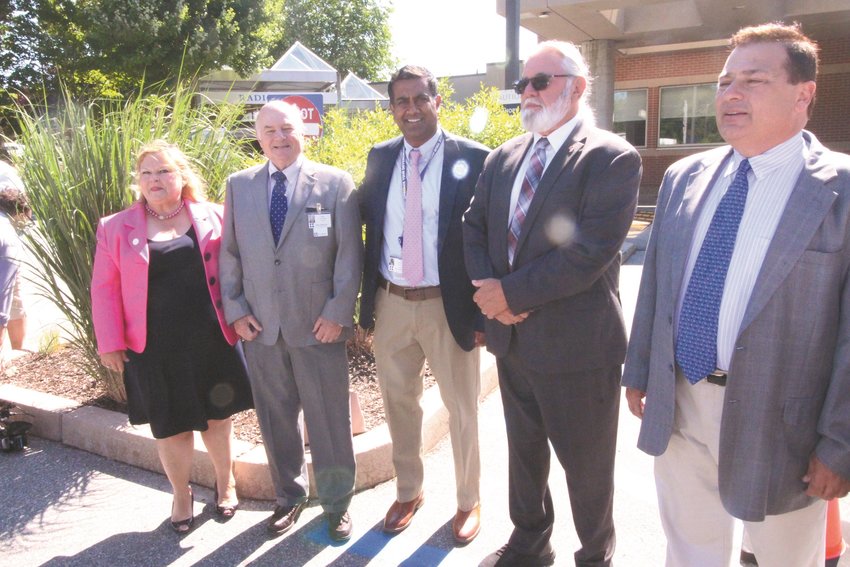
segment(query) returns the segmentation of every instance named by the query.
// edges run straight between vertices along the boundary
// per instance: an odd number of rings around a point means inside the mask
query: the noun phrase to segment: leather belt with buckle
[[[706,381],[713,384],[720,386],[726,386],[727,378],[727,373],[718,371],[716,371],[711,373],[706,376]]]
[[[381,278],[379,281],[379,285],[390,293],[397,295],[409,301],[420,301],[440,297],[441,291],[439,286],[417,287],[407,287],[399,286]]]

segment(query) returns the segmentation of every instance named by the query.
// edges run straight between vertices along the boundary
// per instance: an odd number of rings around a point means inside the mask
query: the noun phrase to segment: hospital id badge
[[[332,226],[332,217],[330,212],[317,211],[315,212],[308,212],[308,228],[313,230],[313,237],[323,237],[328,235],[328,231]]]
[[[401,258],[394,257],[390,257],[388,264],[388,269],[390,273],[401,275],[403,273],[402,262]]]

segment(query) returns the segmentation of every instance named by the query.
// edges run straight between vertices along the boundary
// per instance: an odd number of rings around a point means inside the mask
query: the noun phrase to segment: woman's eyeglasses
[[[550,85],[552,78],[559,77],[570,77],[573,75],[565,74],[555,74],[539,73],[529,78],[525,77],[515,82],[513,86],[516,93],[522,95],[525,89],[528,86],[529,82],[536,91],[543,91]]]

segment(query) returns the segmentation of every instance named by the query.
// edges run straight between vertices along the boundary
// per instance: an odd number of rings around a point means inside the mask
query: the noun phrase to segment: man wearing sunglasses
[[[620,368],[626,352],[626,336],[618,290],[620,250],[634,215],[641,173],[640,157],[634,148],[617,136],[596,128],[586,101],[590,79],[587,65],[574,44],[544,41],[526,62],[523,78],[515,85],[521,96],[521,119],[528,133],[507,142],[489,155],[463,223],[467,269],[477,289],[474,299],[486,317],[487,348],[496,356],[509,446],[509,507],[514,529],[507,545],[485,558],[481,565],[518,566],[553,565],[555,553],[549,541],[555,521],[549,486],[550,442],[566,474],[573,516],[581,547],[575,554],[576,566],[610,566],[615,542],[612,514],[614,461],[618,415]]]

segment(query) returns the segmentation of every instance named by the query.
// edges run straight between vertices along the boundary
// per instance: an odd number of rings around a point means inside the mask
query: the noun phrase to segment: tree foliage
[[[365,175],[366,160],[370,148],[378,143],[400,135],[391,113],[381,108],[373,110],[352,112],[345,109],[333,108],[325,112],[323,137],[308,142],[305,153],[313,160],[338,167],[350,173],[358,185]],[[450,100],[453,93],[452,85],[446,80],[440,79],[438,89],[443,99],[439,114],[441,127],[448,131],[477,141],[493,149],[523,132],[518,114],[507,110],[500,104],[497,88],[483,88],[462,103]]]
[[[142,83],[151,84],[176,78],[181,71],[190,76],[227,65],[244,74],[248,74],[267,61],[269,42],[277,37],[264,25],[269,16],[265,0],[8,0],[0,11],[0,29],[3,33],[0,49],[1,87],[9,91],[23,91],[33,97],[33,89],[45,84],[48,91],[57,91],[60,78],[72,95],[93,97],[126,94],[137,90]]]
[[[386,77],[396,63],[391,55],[392,40],[388,22],[391,8],[379,0],[285,0],[283,8],[283,36],[274,53],[282,53],[297,40],[309,48],[336,68],[343,77],[350,70],[364,80],[379,80]]]

